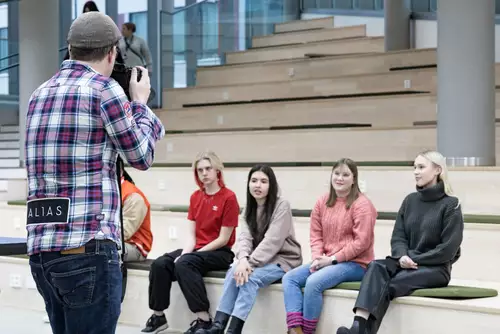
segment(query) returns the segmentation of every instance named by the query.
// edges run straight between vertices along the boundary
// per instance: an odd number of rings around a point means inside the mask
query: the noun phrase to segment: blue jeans
[[[301,313],[304,319],[313,320],[317,320],[321,314],[323,303],[323,291],[330,288],[334,287],[343,282],[356,281],[361,281],[366,271],[363,267],[354,262],[343,262],[336,265],[331,265],[323,268],[313,273],[310,272],[310,263],[305,264],[290,271],[284,276],[282,282],[284,293],[285,308],[287,313]],[[304,288],[304,294],[302,294],[301,288]]]
[[[51,325],[53,334],[114,334],[121,310],[122,276],[120,268],[120,256],[115,243],[111,241],[91,240],[85,247],[84,252],[77,254],[70,254],[64,255],[59,252],[48,252],[30,256],[30,265],[32,274],[38,290],[45,302],[46,309]]]
[[[217,311],[231,315],[245,321],[247,318],[256,300],[257,294],[259,289],[267,286],[281,279],[285,273],[281,267],[275,264],[269,264],[259,268],[257,268],[249,275],[249,281],[242,286],[237,287],[233,275],[237,264],[234,264],[228,271],[225,278],[223,292]]]

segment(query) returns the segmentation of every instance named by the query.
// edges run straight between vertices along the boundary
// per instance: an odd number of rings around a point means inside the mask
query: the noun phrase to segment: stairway
[[[20,147],[19,138],[20,140],[19,126],[15,125],[2,125],[0,128],[0,201],[12,200],[17,198],[8,198],[13,195],[16,197],[16,194],[8,194],[8,190],[9,180],[22,180],[26,178],[26,174],[25,169],[20,167]],[[14,192],[18,194],[18,191]]]

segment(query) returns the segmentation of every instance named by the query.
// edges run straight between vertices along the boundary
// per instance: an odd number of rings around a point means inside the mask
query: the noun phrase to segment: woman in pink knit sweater
[[[330,191],[318,199],[311,214],[310,229],[310,240],[312,256],[312,261],[290,271],[283,277],[282,281],[287,321],[288,333],[293,334],[300,333],[311,334],[315,332],[318,320],[322,309],[323,291],[344,282],[362,280],[367,266],[374,258],[374,227],[377,216],[376,209],[368,198],[360,192],[358,181],[358,172],[356,164],[350,159],[341,159],[334,164],[331,177]]]

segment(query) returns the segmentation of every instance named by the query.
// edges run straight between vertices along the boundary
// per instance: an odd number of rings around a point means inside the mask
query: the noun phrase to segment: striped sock
[[[307,319],[304,319],[303,322],[303,333],[306,334],[314,334],[317,326],[318,320],[318,319],[311,320]]]
[[[289,329],[295,327],[301,327],[303,324],[303,320],[302,313],[300,312],[288,312],[287,315],[287,326]]]

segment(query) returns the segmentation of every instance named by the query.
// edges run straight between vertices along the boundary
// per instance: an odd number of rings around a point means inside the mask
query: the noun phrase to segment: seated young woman
[[[301,248],[295,237],[291,208],[288,201],[279,196],[278,184],[273,170],[268,165],[255,165],[248,174],[247,193],[247,203],[245,213],[246,224],[239,236],[236,248],[236,261],[227,274],[221,299],[211,328],[197,333],[223,334],[229,321],[227,333],[240,334],[244,324],[255,302],[259,289],[267,286],[281,279],[285,272],[302,264]]]
[[[346,281],[360,281],[363,277],[367,264],[374,259],[374,230],[377,214],[376,210],[371,201],[361,193],[358,184],[358,170],[355,162],[350,159],[341,159],[334,164],[330,181],[330,191],[318,199],[312,211],[310,221],[310,238],[312,261],[305,264],[287,273],[283,278],[284,301],[287,314],[287,321],[288,333],[314,333],[322,310],[323,298],[323,291]]]
[[[426,151],[419,154],[414,161],[414,173],[416,184],[416,192],[410,193],[403,201],[397,216],[391,239],[391,255],[384,259],[371,262],[362,283],[354,308],[355,316],[351,328],[342,327],[337,330],[337,334],[373,334],[377,332],[391,301],[395,298],[408,295],[417,289],[446,287],[450,281],[452,265],[460,258],[460,247],[463,237],[464,223],[459,200],[453,194],[448,178],[445,158],[437,151]]]
[[[210,328],[211,320],[209,312],[210,306],[203,278],[207,272],[218,270],[228,270],[235,256],[231,249],[235,240],[235,229],[238,225],[239,217],[239,207],[235,193],[225,187],[222,173],[223,165],[216,153],[210,152],[200,153],[193,164],[194,177],[199,188],[191,195],[186,224],[189,232],[184,248],[173,251],[157,258],[151,265],[149,277],[149,307],[153,312],[142,332],[149,333],[157,333],[168,328],[168,324],[164,312],[170,305],[170,293],[173,281],[177,281],[190,309],[198,317],[184,334],[192,334],[201,329]]]

